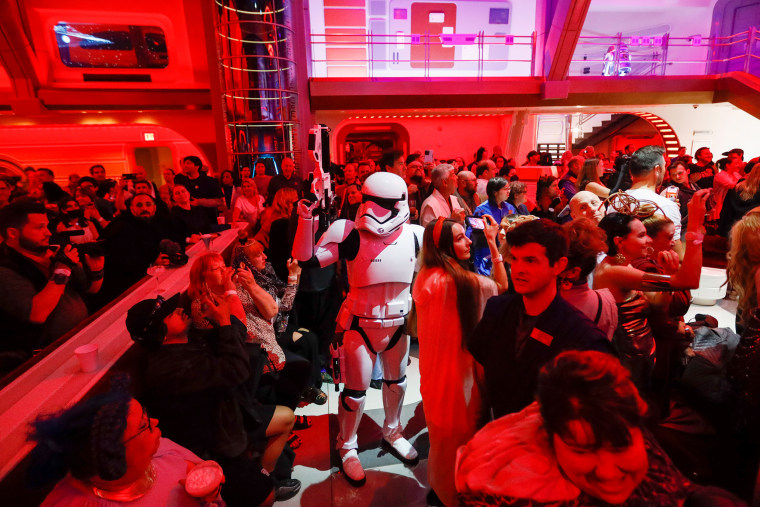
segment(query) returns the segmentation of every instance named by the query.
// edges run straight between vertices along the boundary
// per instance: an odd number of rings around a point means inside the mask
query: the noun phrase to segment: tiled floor
[[[380,429],[383,418],[381,390],[368,389],[364,417],[359,430],[360,456],[367,472],[367,482],[362,488],[354,488],[346,482],[336,464],[337,454],[333,451],[337,429],[338,394],[332,385],[324,385],[323,390],[328,393],[328,403],[322,406],[312,405],[296,410],[297,414],[310,416],[312,427],[297,432],[302,441],[302,447],[298,449],[293,476],[302,481],[302,488],[298,495],[288,501],[275,503],[279,506],[334,506],[338,507],[381,506],[424,506],[427,492],[427,439],[421,407],[418,360],[416,356],[416,347],[412,348],[411,364],[407,369],[408,385],[404,402],[403,421],[406,428],[405,436],[416,446],[422,458],[416,466],[408,467],[379,448],[381,436]]]
[[[368,389],[365,415],[359,433],[361,457],[367,471],[367,482],[362,488],[354,488],[347,483],[334,463],[336,454],[333,450],[337,428],[337,410],[338,396],[332,386],[322,386],[328,393],[328,403],[322,406],[313,405],[297,410],[297,414],[309,415],[313,422],[313,427],[297,432],[303,443],[297,454],[293,476],[302,481],[302,488],[298,495],[288,501],[275,503],[276,506],[320,506],[353,507],[374,506],[413,507],[426,505],[425,499],[427,492],[427,437],[425,429],[420,429],[421,401],[419,386],[420,380],[416,347],[413,347],[411,364],[407,371],[408,385],[404,405],[404,422],[412,421],[407,427],[406,437],[416,446],[422,457],[419,464],[410,469],[379,449],[380,434],[379,427],[382,423],[382,403],[381,390]],[[692,305],[686,316],[687,323],[697,313],[713,315],[722,327],[734,328],[736,301],[722,300],[711,307]]]

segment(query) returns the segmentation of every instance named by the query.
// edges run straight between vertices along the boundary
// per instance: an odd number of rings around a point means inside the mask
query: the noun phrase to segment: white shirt
[[[443,216],[448,218],[451,214],[452,209],[455,210],[462,209],[453,193],[449,198],[452,207],[450,208],[444,196],[435,188],[433,193],[424,201],[420,209],[420,224],[424,227],[430,222],[436,220],[438,217]]]
[[[655,214],[663,214],[674,223],[675,229],[674,239],[678,241],[681,237],[681,215],[678,205],[674,202],[666,198],[647,188],[640,188],[636,189],[630,189],[625,192],[639,200],[646,200],[654,202],[660,209]],[[611,207],[608,212],[610,212]]]
[[[477,185],[476,189],[476,193],[480,195],[481,203],[487,201],[487,184],[489,180],[480,178],[476,180]]]

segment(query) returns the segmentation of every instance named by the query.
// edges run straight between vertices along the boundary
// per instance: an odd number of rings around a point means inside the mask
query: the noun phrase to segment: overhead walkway
[[[309,81],[312,110],[441,109],[480,108],[484,109],[562,107],[635,106],[661,104],[703,104],[728,102],[756,117],[760,117],[760,78],[743,72],[732,72],[724,75],[684,76],[568,77],[564,82],[567,89],[566,97],[553,98],[546,88],[547,81],[540,77],[443,78],[432,80],[421,78],[314,78]]]

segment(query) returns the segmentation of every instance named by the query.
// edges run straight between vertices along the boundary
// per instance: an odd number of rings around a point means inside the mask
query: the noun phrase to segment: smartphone
[[[470,216],[466,218],[468,225],[474,229],[483,230],[484,230],[485,226],[484,218]]]
[[[132,173],[123,173],[122,175],[123,179],[128,180],[135,180],[136,178],[136,174]]]
[[[433,154],[433,150],[425,150],[423,159],[423,163],[433,163],[434,161]]]

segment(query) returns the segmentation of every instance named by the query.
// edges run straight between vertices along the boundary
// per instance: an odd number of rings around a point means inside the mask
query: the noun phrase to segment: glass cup
[[[152,265],[147,269],[147,274],[153,278],[155,282],[155,290],[157,295],[158,295],[164,292],[164,289],[160,287],[160,277],[165,271],[165,267],[158,265]]]

